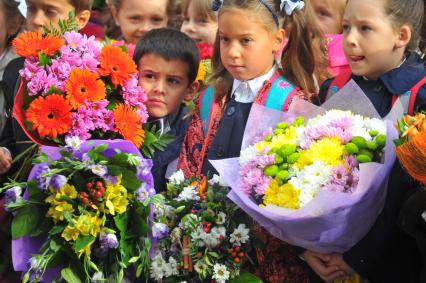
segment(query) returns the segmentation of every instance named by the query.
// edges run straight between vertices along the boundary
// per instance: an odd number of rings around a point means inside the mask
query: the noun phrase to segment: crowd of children
[[[209,0],[112,0],[105,3],[103,13],[110,13],[109,20],[100,24],[105,36],[136,45],[133,58],[139,69],[139,83],[145,89],[148,99],[146,104],[150,117],[149,123],[156,123],[175,138],[165,150],[154,155],[153,174],[157,191],[165,190],[166,176],[178,168],[187,176],[216,173],[209,161],[239,156],[246,123],[253,103],[286,112],[294,96],[320,104],[332,96],[351,79],[362,89],[382,117],[389,113],[394,102],[399,99],[408,114],[426,109],[426,73],[422,59],[424,48],[424,17],[425,5],[423,0]],[[255,231],[266,246],[256,251],[252,270],[266,282],[332,282],[349,278],[355,275],[369,282],[425,282],[426,278],[424,240],[420,241],[404,231],[408,216],[400,212],[410,213],[413,222],[425,229],[420,210],[416,215],[408,211],[406,201],[423,189],[408,177],[397,161],[390,176],[384,208],[368,234],[350,250],[342,254],[323,254],[291,246],[275,238],[258,226]],[[11,47],[11,40],[20,30],[41,31],[43,26],[58,25],[58,20],[67,18],[70,11],[75,11],[75,20],[82,30],[90,20],[92,0],[26,0],[27,10],[24,21],[17,9],[18,2],[11,0],[0,0],[0,173],[7,176],[13,172],[12,158],[26,149],[31,143],[15,120],[10,115],[23,62],[23,58],[16,58]],[[212,72],[207,86],[201,89],[196,77],[200,62],[200,56],[197,45],[200,41],[213,45]],[[10,221],[2,208],[0,214],[1,228]],[[195,99],[196,109],[190,111],[183,102]],[[8,241],[5,230],[0,237],[3,243]]]

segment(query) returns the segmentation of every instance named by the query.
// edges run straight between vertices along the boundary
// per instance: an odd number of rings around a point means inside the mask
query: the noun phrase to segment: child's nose
[[[28,28],[32,31],[41,31],[43,26],[45,25],[45,18],[42,11],[38,11],[30,18],[27,21]]]
[[[164,84],[163,80],[158,80],[155,85],[154,87],[154,91],[157,93],[164,93],[165,91],[165,82]]]
[[[232,58],[236,58],[240,56],[240,49],[238,45],[239,44],[233,43],[231,43],[228,50],[228,55]]]
[[[344,44],[348,46],[356,46],[357,44],[355,31],[353,29],[344,34],[343,41]]]

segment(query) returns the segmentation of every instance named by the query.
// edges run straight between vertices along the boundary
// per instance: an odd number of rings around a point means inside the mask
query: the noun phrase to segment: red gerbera
[[[17,54],[24,57],[39,56],[37,55],[41,52],[50,56],[54,55],[61,47],[65,45],[65,42],[63,38],[54,36],[55,35],[49,34],[43,38],[42,32],[26,32],[21,34],[13,40],[13,46]]]
[[[103,76],[111,76],[111,80],[114,86],[123,85],[126,81],[130,79],[132,74],[136,73],[137,70],[136,65],[130,56],[120,48],[112,45],[106,45],[102,50],[100,60],[100,64],[99,73]]]
[[[71,71],[69,80],[66,83],[67,100],[70,105],[72,109],[76,109],[80,106],[84,104],[85,100],[92,102],[98,101],[106,97],[106,92],[105,85],[103,81],[98,79],[98,74],[86,69],[75,68]]]
[[[52,94],[46,97],[40,96],[31,102],[28,109],[25,114],[26,118],[32,125],[33,130],[37,132],[42,138],[46,137],[55,138],[59,135],[66,133],[69,131],[72,125],[71,110],[68,104],[63,96],[56,94]]]

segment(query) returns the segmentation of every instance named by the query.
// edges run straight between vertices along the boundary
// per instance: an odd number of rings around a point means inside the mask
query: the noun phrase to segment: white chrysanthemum
[[[216,219],[216,224],[221,225],[225,223],[226,221],[226,214],[223,212],[219,212]]]
[[[375,118],[368,118],[363,122],[365,122],[364,126],[366,127],[368,131],[373,130],[374,130],[378,131],[379,135],[385,135],[386,133],[386,125],[385,121]]]
[[[201,239],[202,241],[205,236],[204,235],[205,233],[201,227],[197,227],[194,231],[191,232],[191,237],[194,242],[200,241]]]
[[[296,135],[295,144],[298,145],[300,145],[301,141],[305,140],[306,138],[305,132],[306,128],[304,127],[297,127],[296,129],[295,127]]]
[[[213,268],[214,270],[212,278],[216,280],[216,282],[221,283],[227,282],[225,281],[229,279],[230,274],[225,265],[216,263]]]
[[[215,237],[220,238],[221,234],[224,237],[226,237],[226,228],[222,226],[217,226],[212,228],[210,233],[215,236]]]
[[[213,185],[218,184],[219,186],[226,187],[228,186],[224,179],[219,175],[215,174],[214,174],[212,178],[207,182],[211,185]]]
[[[230,242],[236,245],[240,245],[247,242],[249,239],[249,229],[246,228],[245,224],[239,224],[239,226],[233,232],[230,236]]]
[[[350,129],[351,134],[352,132],[352,136],[359,136],[363,137],[366,141],[371,141],[372,139],[369,133],[369,131],[365,126],[365,120],[363,116],[359,115],[354,115],[353,120],[353,124],[351,128]]]
[[[91,279],[91,282],[94,283],[101,283],[106,281],[106,279],[104,277],[103,273],[100,271],[99,271],[95,273],[94,274]]]
[[[202,235],[202,239],[206,247],[212,249],[216,247],[220,244],[219,236],[216,235],[211,233],[205,233],[205,231]]]
[[[255,146],[251,146],[241,151],[240,155],[239,160],[240,165],[243,165],[249,162],[255,158],[258,153],[256,148]]]
[[[185,187],[178,196],[178,197],[175,198],[175,200],[180,201],[184,201],[199,200],[199,196],[195,186],[187,186],[189,187]]]
[[[172,257],[169,257],[169,261],[167,265],[166,263],[165,273],[165,277],[169,277],[174,275],[178,275],[179,273],[178,268],[177,270],[178,265],[177,261]]]
[[[297,172],[295,177],[292,177],[289,182],[293,187],[300,191],[299,198],[299,202],[301,206],[304,206],[314,198],[322,186],[329,182],[331,175],[333,167],[329,165],[325,165],[321,162],[316,161],[312,164],[304,167],[304,169]]]
[[[169,182],[173,184],[178,185],[184,182],[185,179],[184,174],[182,170],[178,170],[169,177]]]

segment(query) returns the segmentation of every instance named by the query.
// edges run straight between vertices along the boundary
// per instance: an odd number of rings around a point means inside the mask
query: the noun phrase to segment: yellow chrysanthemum
[[[100,208],[101,212],[104,208],[110,215],[121,214],[126,212],[128,203],[129,203],[128,198],[127,189],[121,185],[121,176],[118,176],[116,184],[112,185],[111,183],[107,183],[106,187],[105,196],[105,207]]]
[[[343,159],[344,147],[337,137],[331,138],[325,138],[321,140],[317,141],[312,144],[308,150],[302,152],[296,166],[303,170],[304,166],[312,164],[315,160],[323,163],[326,165],[337,166],[343,163]]]
[[[277,180],[272,180],[269,185],[269,186],[265,192],[263,199],[264,204],[266,205],[270,204],[275,205],[286,208],[292,209],[296,209],[300,208],[299,200],[299,196],[300,192],[296,189],[289,183],[279,186]]]
[[[56,200],[52,202],[52,206],[48,209],[47,216],[51,217],[54,221],[56,223],[59,221],[63,221],[65,218],[65,213],[73,214],[74,210],[72,206],[72,205],[64,201],[56,201]]]
[[[267,142],[268,141],[262,141],[256,144],[256,150],[260,152],[263,148],[267,147],[271,149],[274,148],[279,148],[285,144],[294,144],[296,141],[296,136],[297,138],[296,131],[296,127],[292,126],[288,128],[281,134],[274,136],[271,141]]]
[[[198,81],[204,81],[204,80],[206,76],[206,70],[204,64],[200,63],[199,66],[196,79]]]

